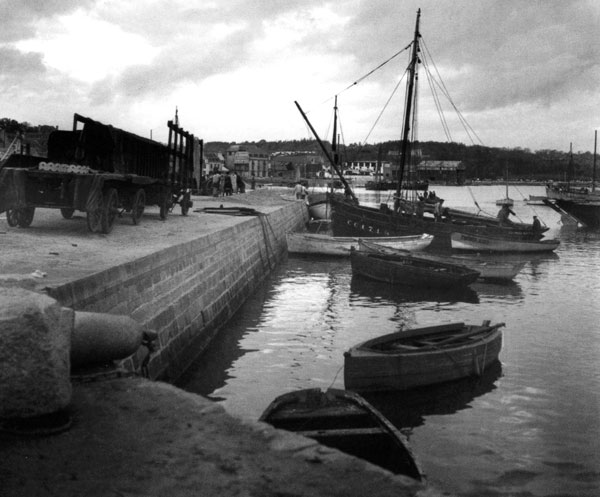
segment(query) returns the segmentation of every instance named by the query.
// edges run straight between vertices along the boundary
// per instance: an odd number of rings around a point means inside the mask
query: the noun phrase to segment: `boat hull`
[[[360,392],[368,392],[398,390],[404,390],[452,381],[470,376],[481,375],[485,369],[497,360],[502,347],[502,334],[500,329],[492,327],[490,331],[471,343],[448,347],[432,348],[425,351],[410,351],[376,350],[366,342],[353,347],[344,354],[344,375],[345,387],[350,390]],[[379,341],[383,342],[387,340],[391,342],[403,332],[379,337]]]
[[[418,253],[417,257],[435,261],[450,262],[456,264],[462,265],[472,270],[479,272],[479,278],[485,280],[509,281],[514,279],[527,262],[522,261],[516,262],[488,260],[476,256],[462,255],[452,255],[442,256],[426,253]],[[383,246],[377,243],[372,239],[361,239],[359,242],[359,250],[392,254],[397,253],[395,248]]]
[[[357,393],[331,388],[325,391],[315,388],[287,393],[276,398],[260,417],[260,421],[268,423],[276,428],[294,432],[315,439],[320,443],[368,461],[396,474],[401,474],[423,482],[424,476],[409,446],[406,438],[378,411]]]
[[[416,257],[406,256],[390,256],[365,252],[352,249],[350,254],[351,264],[353,274],[394,285],[441,289],[460,287],[465,287],[477,280],[479,273],[460,265],[436,263]]]
[[[524,239],[535,237],[528,225],[521,226],[503,227],[496,220],[454,210],[450,210],[451,217],[439,222],[430,217],[419,217],[412,215],[394,213],[386,204],[382,204],[380,209],[360,205],[344,200],[331,200],[332,212],[331,216],[333,236],[371,237],[382,236],[402,236],[426,233],[433,235],[432,248],[443,249],[451,249],[450,234],[455,231],[467,233],[481,233],[499,235],[509,238]]]
[[[351,247],[358,248],[359,244],[359,238],[355,237],[333,237],[328,235],[298,232],[296,233],[287,233],[286,238],[289,253],[341,256],[350,256]],[[401,237],[378,237],[371,239],[380,245],[399,249],[413,251],[424,250],[431,242],[434,236],[424,234],[422,235],[413,235]]]
[[[451,233],[451,239],[452,249],[465,251],[488,252],[526,252],[530,253],[537,252],[552,252],[559,246],[560,242],[554,239],[550,240],[515,240],[460,233]]]
[[[600,228],[600,199],[595,201],[580,201],[564,199],[556,199],[555,201],[556,205],[587,227],[592,228]]]

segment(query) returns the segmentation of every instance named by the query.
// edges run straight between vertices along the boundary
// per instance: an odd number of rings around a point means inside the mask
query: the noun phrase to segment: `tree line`
[[[568,153],[555,150],[543,150],[533,151],[522,148],[498,148],[452,142],[423,141],[418,144],[421,156],[425,160],[462,161],[466,168],[465,174],[467,179],[500,179],[507,175],[510,180],[530,179],[537,180],[563,180],[567,179],[592,180],[594,156],[592,152],[579,152],[572,155]],[[230,142],[205,142],[204,146],[205,152],[225,152],[232,144],[240,145],[250,150],[257,150],[267,154],[283,151],[321,153],[320,147],[316,141],[311,139],[294,140]],[[341,162],[388,160],[393,153],[401,149],[401,142],[397,140],[371,144],[352,144],[339,146]],[[0,129],[9,135],[32,132],[49,135],[56,127],[45,125],[33,125],[8,118],[0,118]],[[323,142],[328,150],[331,146],[329,142]]]

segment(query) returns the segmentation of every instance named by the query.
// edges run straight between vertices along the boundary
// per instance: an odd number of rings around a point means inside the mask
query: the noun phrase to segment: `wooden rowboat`
[[[559,246],[560,241],[556,239],[540,240],[520,240],[497,237],[492,237],[475,234],[469,234],[454,232],[451,235],[451,245],[452,249],[469,251],[486,252],[550,252],[555,250]]]
[[[444,262],[427,260],[409,253],[404,255],[396,254],[392,255],[362,251],[352,248],[350,259],[353,274],[392,284],[429,288],[451,288],[464,287],[476,281],[479,276],[478,272],[461,265]]]
[[[513,280],[525,265],[527,261],[504,261],[485,259],[475,255],[452,255],[442,256],[426,253],[419,253],[412,256],[435,261],[449,262],[465,266],[480,273],[479,278],[484,280],[507,281]],[[401,250],[383,246],[372,242],[368,239],[361,239],[359,242],[359,250],[391,254],[403,254]]]
[[[345,353],[344,378],[346,388],[357,392],[399,390],[441,383],[480,374],[498,358],[502,344],[502,334],[500,329],[505,323],[490,325],[489,321],[484,321],[481,326],[466,325],[462,322],[421,328],[393,333],[369,340],[353,347]]]
[[[318,388],[313,388],[286,393],[276,398],[261,415],[260,420],[280,429],[291,431],[316,440],[322,444],[368,461],[396,474],[402,474],[419,481],[424,481],[424,475],[415,459],[406,439],[382,414],[358,394],[340,389],[329,389],[325,391]]]
[[[334,255],[339,256],[349,256],[351,247],[358,247],[359,243],[359,237],[335,237],[324,234],[301,232],[286,233],[288,249],[288,253],[307,254]],[[411,251],[421,250],[428,246],[433,239],[432,235],[423,234],[419,235],[384,237],[375,237],[371,239],[381,245]]]

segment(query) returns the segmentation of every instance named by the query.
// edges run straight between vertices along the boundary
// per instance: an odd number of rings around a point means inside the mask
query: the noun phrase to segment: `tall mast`
[[[593,162],[593,166],[592,187],[592,191],[595,191],[596,175],[596,161],[597,141],[597,130],[595,130],[594,149]]]
[[[331,155],[319,137],[316,131],[308,119],[308,118],[302,109],[297,101],[294,102],[305,121],[306,122],[322,150],[325,155],[338,175],[345,188],[345,193],[351,197],[354,201],[358,203],[358,200],[347,181],[341,172],[335,160]]]
[[[405,111],[403,133],[401,148],[400,166],[398,176],[398,184],[396,194],[396,205],[398,204],[402,187],[402,182],[407,161],[407,156],[409,152],[409,142],[413,97],[418,60],[419,46],[419,26],[421,10],[418,9],[414,36],[411,60],[409,68],[409,77],[405,105]]]

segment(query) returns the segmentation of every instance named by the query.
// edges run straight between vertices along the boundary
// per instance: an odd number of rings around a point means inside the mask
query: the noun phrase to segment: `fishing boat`
[[[331,388],[325,391],[318,388],[311,388],[284,394],[274,399],[261,416],[260,421],[268,423],[276,428],[294,432],[313,439],[324,445],[331,447],[379,466],[395,474],[405,475],[418,481],[424,481],[425,477],[419,466],[405,437],[383,415],[357,393]]]
[[[292,232],[286,234],[288,253],[303,254],[312,254],[342,256],[349,256],[351,247],[359,247],[359,238],[353,237],[335,237],[325,234],[301,232]],[[433,235],[424,234],[420,235],[413,235],[398,237],[376,237],[372,240],[383,246],[392,247],[409,251],[415,251],[422,250],[430,244],[433,238]]]
[[[531,225],[520,223],[514,223],[510,226],[502,226],[496,218],[486,215],[476,215],[456,209],[444,208],[439,201],[433,213],[422,208],[418,192],[407,188],[415,179],[415,172],[420,154],[417,149],[416,122],[418,66],[426,59],[420,49],[421,34],[419,31],[420,9],[417,16],[413,42],[409,46],[411,50],[411,58],[409,63],[401,144],[401,149],[398,155],[400,163],[395,167],[397,184],[393,208],[384,202],[379,208],[361,205],[349,189],[345,198],[331,199],[332,219],[332,228],[334,236],[399,236],[426,233],[434,235],[433,245],[437,247],[450,248],[450,233],[456,231],[471,233],[493,234],[518,238],[530,238],[534,236],[531,232]],[[304,112],[296,101],[298,108],[319,142],[320,141]]]
[[[479,273],[462,265],[445,262],[428,260],[410,253],[394,255],[364,251],[351,248],[350,256],[352,273],[361,276],[395,285],[430,288],[454,288],[467,286],[478,279]]]
[[[465,251],[488,252],[552,252],[560,245],[560,241],[556,239],[532,240],[518,240],[473,234],[468,234],[455,232],[451,234],[451,245],[453,249]]]
[[[484,258],[479,255],[473,256],[469,256],[454,254],[448,254],[444,256],[423,252],[416,255],[421,258],[434,261],[451,262],[460,265],[462,265],[479,273],[479,278],[483,280],[504,281],[509,281],[513,280],[526,264],[526,261],[493,260]],[[402,253],[401,249],[394,248],[374,243],[374,239],[359,239],[359,250],[391,254],[397,254]]]
[[[570,159],[568,171],[569,180],[564,184],[548,184],[546,187],[547,205],[558,208],[555,210],[563,211],[578,221],[583,225],[590,228],[600,228],[600,192],[596,190],[597,131],[595,131],[593,161],[593,173],[591,186],[573,185],[571,182],[574,169],[573,161],[572,146],[570,148]]]
[[[485,369],[497,360],[502,346],[502,334],[500,329],[505,323],[490,325],[490,321],[485,321],[480,325],[467,325],[461,322],[406,330],[385,335],[360,343],[344,353],[344,381],[346,389],[359,392],[398,390],[402,390],[442,383],[475,375],[481,375]]]

